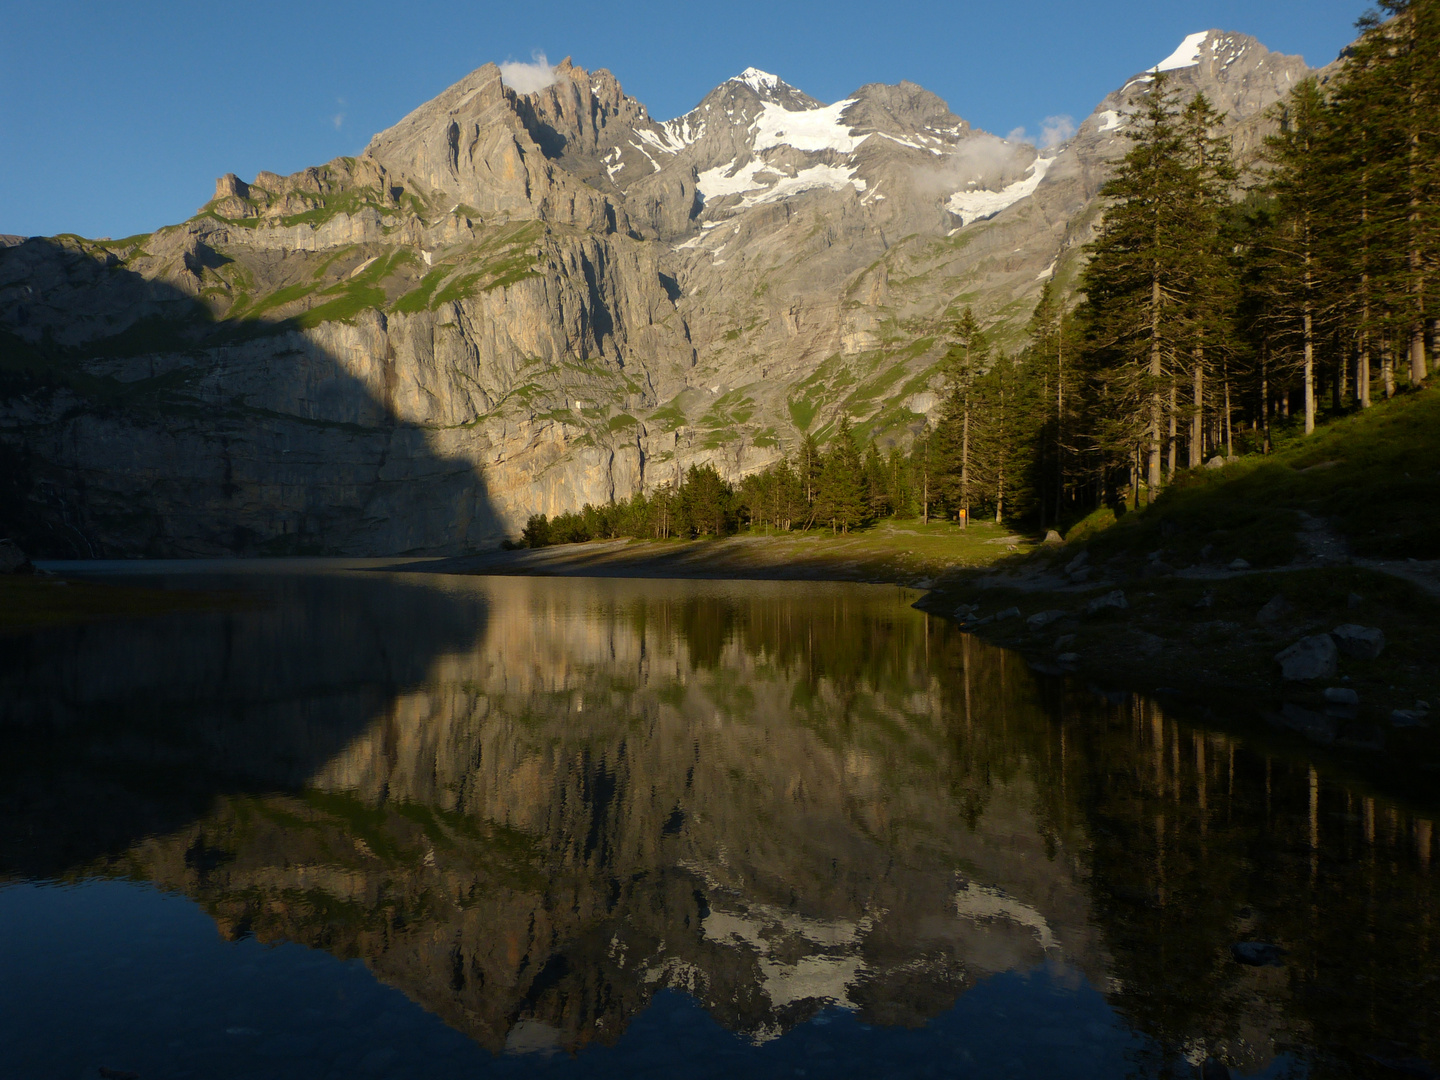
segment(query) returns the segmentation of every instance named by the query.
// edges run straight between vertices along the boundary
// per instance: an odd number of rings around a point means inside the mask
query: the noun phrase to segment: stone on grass
[[[1047,531],[1046,535],[1043,542],[1046,544],[1056,544],[1063,543],[1063,539],[1059,533],[1052,529]]]
[[[1338,651],[1334,640],[1329,634],[1320,634],[1301,639],[1276,655],[1273,659],[1281,665],[1283,679],[1290,681],[1307,681],[1320,678],[1333,678],[1337,670]]]
[[[1232,571],[1242,571],[1250,569],[1252,565],[1242,558],[1237,558],[1228,565],[1228,569]]]
[[[1021,613],[1018,607],[1010,607],[999,612],[993,617],[997,622],[1019,617]]]
[[[1352,706],[1360,704],[1358,695],[1353,689],[1332,687],[1324,690],[1324,697],[1327,703]]]
[[[1060,610],[1048,610],[1030,616],[1026,621],[1028,627],[1032,630],[1040,630],[1067,616],[1068,612]]]
[[[1089,554],[1088,550],[1084,550],[1075,556],[1066,566],[1064,572],[1067,574],[1072,574],[1079,570],[1087,564],[1089,560]]]
[[[1331,633],[1340,651],[1348,657],[1367,660],[1376,658],[1384,651],[1386,640],[1383,631],[1377,628],[1369,628],[1353,624],[1347,624],[1336,627]]]
[[[1073,664],[1078,662],[1080,658],[1079,653],[1069,652],[1058,654],[1057,661],[1063,664]]]
[[[1249,966],[1281,966],[1288,950],[1274,944],[1253,941],[1234,944],[1231,948],[1232,957],[1236,962]]]
[[[1116,609],[1123,610],[1129,607],[1123,590],[1116,590],[1090,601],[1085,607],[1085,613],[1091,615],[1107,609]]]
[[[1416,727],[1428,727],[1427,714],[1416,710],[1396,709],[1390,714],[1390,721],[1393,726],[1405,728]]]
[[[1293,606],[1282,594],[1277,594],[1260,609],[1256,616],[1256,622],[1262,625],[1271,625],[1278,622],[1292,614],[1294,610]]]
[[[1217,470],[1223,468],[1226,463],[1224,457],[1219,455],[1215,455],[1205,463],[1205,468],[1209,470]]]
[[[1057,651],[1061,651],[1074,644],[1077,639],[1076,634],[1068,634],[1058,637],[1054,643],[1054,647]]]
[[[1354,609],[1360,607],[1364,601],[1364,597],[1357,593],[1353,592],[1347,596],[1347,608]]]
[[[1338,729],[1338,718],[1310,710],[1291,702],[1286,702],[1282,707],[1279,714],[1270,714],[1268,719],[1280,726],[1302,734],[1313,742],[1328,745],[1334,742]]]
[[[16,574],[33,572],[33,568],[28,558],[19,545],[8,539],[2,539],[0,543],[0,574]]]

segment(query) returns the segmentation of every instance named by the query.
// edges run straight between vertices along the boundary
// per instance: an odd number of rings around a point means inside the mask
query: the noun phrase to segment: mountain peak
[[[782,86],[789,86],[776,75],[761,70],[752,66],[747,68],[738,75],[726,81],[733,82],[739,82],[748,86],[758,94],[764,96],[767,91],[774,92]]]

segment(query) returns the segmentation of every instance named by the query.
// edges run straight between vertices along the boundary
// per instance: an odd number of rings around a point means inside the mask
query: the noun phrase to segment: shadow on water
[[[1384,1063],[1436,1061],[1440,989],[1434,830],[1425,813],[1318,772],[1304,748],[1266,746],[1177,720],[1152,701],[1104,699],[1033,674],[1016,658],[917,612],[897,589],[830,585],[380,577],[283,583],[273,609],[34,637],[0,661],[6,768],[0,873],[11,878],[137,879],[194,899],[229,939],[294,942],[365,963],[376,976],[491,1051],[525,1052],[532,1072],[593,1060],[545,1053],[644,1043],[651,1063],[687,1016],[664,991],[678,991],[741,1041],[697,1042],[743,1072],[881,1075],[905,1054],[899,1032],[914,1031],[930,1065],[989,1047],[1048,1075],[1194,1075],[1194,1062],[1215,1054],[1247,1074],[1378,1075]],[[976,1032],[956,1025],[996,994],[1016,996]],[[1238,962],[1236,944],[1278,945],[1270,966]],[[1099,1013],[1070,1014],[1089,993]]]
[[[464,553],[499,537],[501,529],[478,466],[442,446],[444,435],[401,418],[394,404],[397,374],[382,312],[369,305],[333,312],[334,322],[271,318],[258,303],[253,316],[218,320],[196,295],[130,270],[102,245],[34,238],[0,251],[0,534],[17,540],[36,557],[76,558],[326,554],[371,555]],[[302,263],[298,289],[336,297],[314,310],[348,304],[361,287],[310,280],[331,272],[334,255],[277,252],[255,258]],[[180,257],[199,294],[229,258],[193,236]]]

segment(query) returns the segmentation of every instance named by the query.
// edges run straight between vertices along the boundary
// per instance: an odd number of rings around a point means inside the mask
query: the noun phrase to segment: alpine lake
[[[1440,1057],[1440,850],[1437,788],[1363,773],[1347,755],[1257,723],[1047,676],[911,607],[920,594],[890,585],[452,576],[295,563],[92,566],[106,580],[233,591],[247,600],[226,608],[0,637],[0,1074],[10,1078],[727,1077],[1434,1077]]]

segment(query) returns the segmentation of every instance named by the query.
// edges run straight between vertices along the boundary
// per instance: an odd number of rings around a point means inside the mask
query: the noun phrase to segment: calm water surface
[[[194,566],[165,584],[223,584],[257,596],[241,610],[0,638],[0,1075],[93,1078],[103,1069],[141,1077],[1044,1077],[1192,1076],[1212,1057],[1240,1076],[1427,1076],[1440,1057],[1440,884],[1431,808],[1368,786],[1294,742],[1187,725],[1151,702],[1067,687],[911,608],[915,593],[875,586],[447,577],[314,570],[224,577]],[[1259,965],[1235,959],[1241,943],[1278,946]]]

